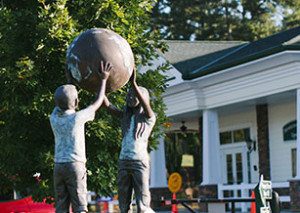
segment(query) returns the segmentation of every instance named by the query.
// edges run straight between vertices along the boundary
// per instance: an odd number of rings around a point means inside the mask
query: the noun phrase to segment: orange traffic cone
[[[177,204],[172,204],[172,207],[171,212],[174,213],[178,213],[178,211]],[[176,198],[176,193],[173,193],[172,196],[172,200],[175,200]]]
[[[101,213],[107,213],[108,211],[108,202],[106,201],[104,201],[102,207]]]
[[[251,202],[251,206],[250,213],[256,213],[256,203],[255,202]],[[255,198],[255,194],[253,190],[251,193],[251,198]]]

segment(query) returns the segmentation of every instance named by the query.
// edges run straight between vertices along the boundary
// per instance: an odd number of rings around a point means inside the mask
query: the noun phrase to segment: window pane
[[[241,130],[236,130],[233,132],[234,142],[240,142],[245,141],[244,138],[244,134],[243,129],[239,129]]]
[[[224,190],[223,193],[223,197],[226,198],[230,197],[234,197],[234,191],[232,190]]]
[[[233,131],[234,142],[242,142],[246,141],[247,138],[249,141],[250,137],[250,129],[248,128],[244,128],[246,129],[241,129]]]
[[[228,154],[230,155],[226,155],[227,172],[227,183],[229,184],[233,184],[233,176],[232,161],[232,155]]]
[[[232,138],[231,133],[229,130],[228,132],[224,132],[220,133],[220,143],[221,145],[228,144],[232,143]]]
[[[241,153],[237,153],[236,156],[236,166],[237,178],[237,182],[238,184],[243,182],[243,168],[242,161],[242,157]]]

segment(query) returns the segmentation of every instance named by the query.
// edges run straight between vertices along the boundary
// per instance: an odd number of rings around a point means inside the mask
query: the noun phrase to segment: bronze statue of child
[[[70,84],[63,85],[57,88],[54,95],[55,107],[50,117],[50,121],[55,140],[54,171],[55,204],[57,213],[62,213],[69,212],[70,204],[72,205],[73,212],[87,212],[87,182],[86,170],[85,135],[84,126],[86,122],[94,120],[95,113],[102,104],[105,96],[106,83],[113,66],[108,62],[104,64],[102,61],[99,73],[101,77],[101,84],[95,102],[84,109],[77,111],[75,111],[78,105],[78,94],[75,86]]]
[[[118,188],[119,206],[121,213],[131,212],[131,206],[133,191],[135,195],[137,206],[137,211],[143,213],[154,212],[150,207],[150,199],[151,201],[149,186],[149,154],[147,150],[148,144],[148,140],[156,120],[156,117],[150,105],[150,98],[147,89],[138,86],[136,82],[136,71],[134,70],[130,79],[131,87],[126,97],[126,105],[122,111],[111,104],[105,96],[104,105],[112,114],[121,118],[122,138],[123,136],[121,152],[119,156],[118,183]]]

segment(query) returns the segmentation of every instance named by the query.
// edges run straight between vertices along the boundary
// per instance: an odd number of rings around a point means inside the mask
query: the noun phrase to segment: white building
[[[166,113],[172,124],[169,130],[170,134],[179,130],[183,121],[188,130],[198,131],[201,145],[199,154],[201,159],[202,174],[198,182],[200,196],[208,196],[221,198],[225,196],[232,197],[249,197],[249,189],[253,189],[259,180],[259,175],[263,174],[266,179],[271,179],[274,189],[281,195],[281,200],[287,203],[293,210],[300,210],[300,158],[295,157],[300,155],[300,122],[296,123],[296,119],[300,120],[300,26],[254,42],[236,42],[226,41],[222,42],[200,41],[193,42],[187,41],[167,41],[170,50],[162,56],[162,60],[167,59],[173,66],[169,74],[172,78],[164,95],[164,101],[167,107]],[[167,187],[165,178],[166,172],[164,164],[164,147],[162,139],[159,150],[151,154],[152,158],[152,167],[151,186],[153,191]],[[248,148],[246,141],[250,142]]]

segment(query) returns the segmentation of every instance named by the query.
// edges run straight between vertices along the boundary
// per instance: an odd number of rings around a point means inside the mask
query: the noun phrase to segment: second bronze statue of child
[[[143,213],[149,213],[154,212],[150,207],[150,201],[151,199],[149,187],[149,154],[147,150],[149,137],[156,121],[156,117],[150,105],[150,99],[148,91],[143,87],[139,87],[136,82],[136,72],[135,69],[130,79],[131,83],[131,87],[126,97],[126,105],[122,111],[109,103],[108,99],[105,98],[104,103],[111,113],[121,118],[122,136],[122,145],[121,152],[119,156],[118,185],[119,206],[121,213],[126,213],[131,212],[131,207],[133,192],[134,190],[137,206],[137,211]]]

